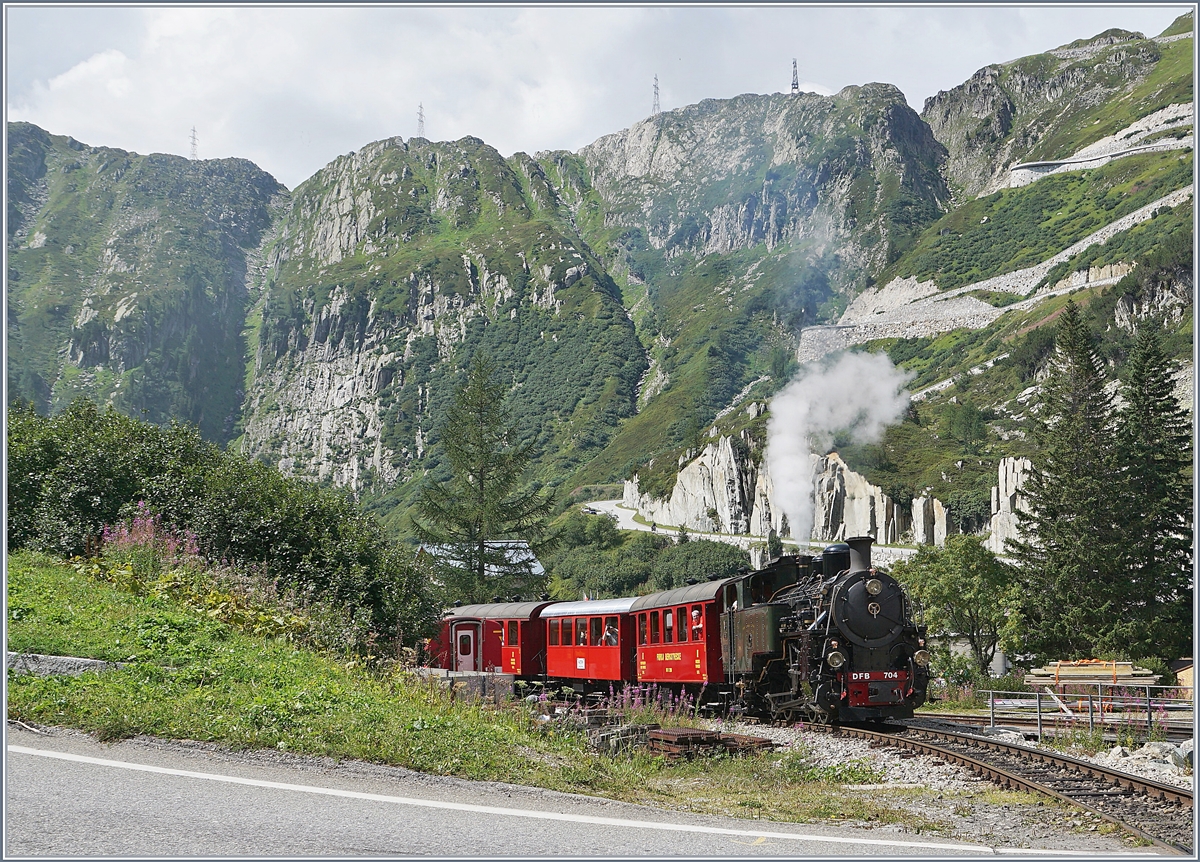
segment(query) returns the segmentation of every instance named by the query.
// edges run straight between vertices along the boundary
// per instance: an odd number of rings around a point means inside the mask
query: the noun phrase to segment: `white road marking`
[[[838,844],[931,849],[1000,855],[1019,854],[1040,855],[1095,856],[1095,852],[1012,848],[995,848],[984,845],[920,842],[753,830],[746,830],[536,811],[428,800],[269,781],[210,773],[175,769],[9,745],[8,752],[121,769],[249,786],[417,807],[540,820],[558,821],[624,828],[748,837],[763,840],[770,838],[798,841],[812,841]]]

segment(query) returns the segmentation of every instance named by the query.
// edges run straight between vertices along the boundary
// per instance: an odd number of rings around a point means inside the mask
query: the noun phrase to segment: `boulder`
[[[1181,743],[1178,747],[1178,751],[1180,755],[1185,761],[1189,768],[1193,767],[1194,761],[1193,753],[1194,745],[1194,739],[1190,739]]]

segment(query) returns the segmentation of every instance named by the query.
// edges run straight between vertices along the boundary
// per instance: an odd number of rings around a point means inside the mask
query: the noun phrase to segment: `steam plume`
[[[835,431],[848,430],[857,443],[878,442],[887,426],[899,420],[908,404],[909,396],[903,387],[913,375],[894,366],[885,354],[845,353],[830,366],[806,368],[772,399],[768,425],[767,466],[774,490],[774,497],[787,516],[792,537],[804,543],[810,537],[813,523],[813,454],[824,454]]]

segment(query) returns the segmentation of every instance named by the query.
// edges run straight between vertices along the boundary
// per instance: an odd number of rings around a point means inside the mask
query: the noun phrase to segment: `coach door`
[[[480,628],[478,623],[460,623],[455,626],[453,639],[455,659],[454,668],[459,671],[476,671],[480,669],[479,652]]]

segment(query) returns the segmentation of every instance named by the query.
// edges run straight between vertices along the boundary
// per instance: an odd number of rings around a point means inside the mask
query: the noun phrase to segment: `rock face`
[[[1087,116],[1091,124],[1091,112],[1131,91],[1153,71],[1165,47],[1134,32],[1112,29],[1096,37],[1042,54],[984,67],[963,84],[926,99],[921,115],[948,152],[945,171],[951,183],[968,199],[1008,186],[1008,169],[1013,163],[1068,158],[1075,148],[1064,150],[1055,133]],[[1082,143],[1090,143],[1120,129],[1105,125],[1102,114],[1093,137]]]
[[[668,527],[683,526],[693,531],[744,534],[765,538],[772,529],[782,536],[795,535],[781,513],[767,469],[755,465],[748,452],[735,445],[733,438],[722,436],[681,468],[669,499],[661,500],[640,492],[637,475],[624,484],[623,505],[638,510],[645,518]],[[895,544],[915,530],[918,511],[922,522],[919,542],[943,545],[948,531],[948,512],[939,500],[925,498],[913,504],[912,514],[845,464],[836,452],[825,456],[812,455],[814,520],[811,538],[815,541],[840,541],[852,536],[872,535],[881,543]]]
[[[1021,494],[1021,490],[1034,464],[1027,458],[1001,458],[996,486],[992,488],[992,519],[988,526],[991,531],[984,545],[995,554],[1005,554],[1005,545],[1009,539],[1016,541],[1023,538],[1017,519],[1017,512],[1026,510],[1025,501]]]
[[[722,254],[763,244],[768,251],[782,244],[805,243],[807,257],[817,258],[836,247],[840,258],[851,265],[846,273],[885,264],[888,244],[897,228],[888,214],[889,196],[927,214],[936,214],[949,198],[939,168],[945,152],[894,86],[875,83],[846,88],[831,98],[812,94],[743,95],[729,100],[712,100],[659,114],[584,147],[579,154],[590,173],[592,184],[608,208],[604,224],[637,229],[644,241],[670,258],[683,254]]]
[[[636,411],[636,387],[646,367],[645,355],[621,306],[621,292],[560,212],[561,203],[538,163],[521,153],[506,161],[476,138],[441,144],[393,138],[336,160],[298,188],[270,248],[242,449],[251,456],[270,460],[286,473],[360,489],[392,485],[418,475],[462,369],[475,350],[484,352],[511,387],[509,405],[519,428],[555,453],[546,469],[561,481],[587,452],[605,444],[618,420]]]
[[[895,544],[910,528],[910,515],[880,489],[867,482],[864,477],[849,469],[835,452],[823,457],[814,456],[814,521],[812,538],[821,541],[841,541],[849,537],[871,535],[881,544]]]

